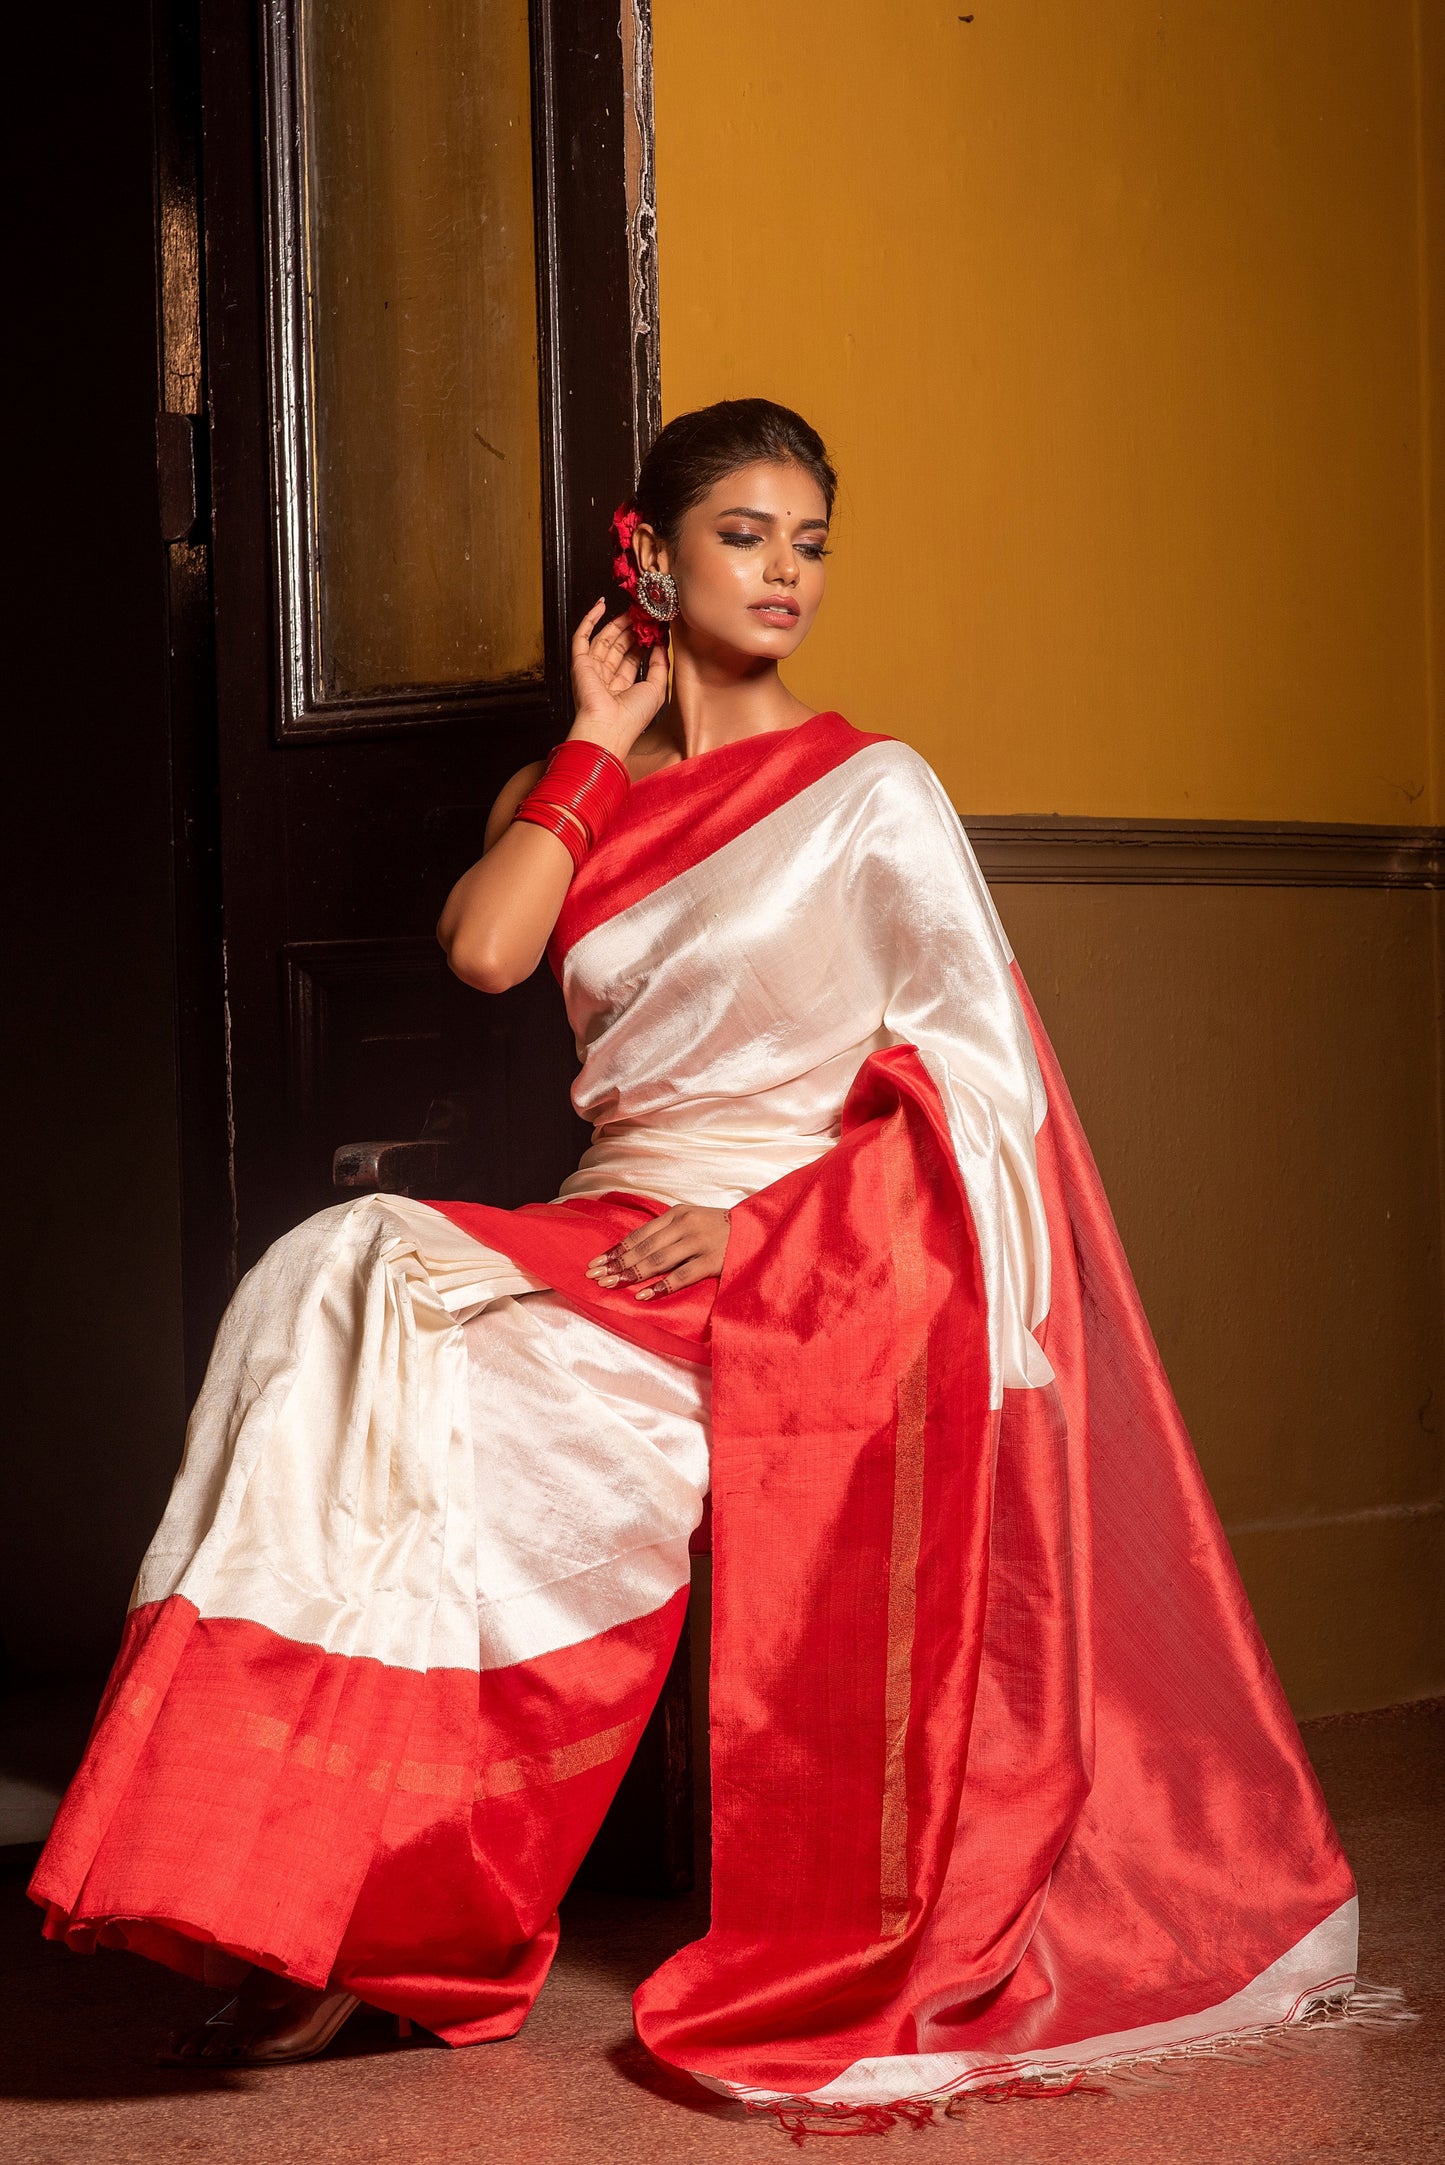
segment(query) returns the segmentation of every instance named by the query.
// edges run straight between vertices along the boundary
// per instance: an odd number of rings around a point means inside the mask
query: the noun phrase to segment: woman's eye
[[[764,537],[743,531],[719,530],[718,539],[726,545],[747,550],[759,545]],[[824,544],[813,542],[800,542],[795,544],[796,554],[810,561],[820,561],[831,553]]]

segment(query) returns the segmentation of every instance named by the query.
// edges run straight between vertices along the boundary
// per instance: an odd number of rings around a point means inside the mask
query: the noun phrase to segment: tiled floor
[[[628,1992],[637,1979],[701,1924],[699,1906],[580,1898],[569,1906],[562,1956],[526,2032],[513,2043],[458,2052],[389,2045],[383,2029],[349,2030],[328,2059],[287,2070],[198,2078],[153,2067],[149,2054],[162,2031],[209,2004],[212,1997],[129,1956],[79,1959],[42,1944],[17,1871],[0,1886],[0,2153],[9,2165],[332,2165],[597,2161],[597,2165],[704,2160],[777,2165],[793,2154],[783,2134],[656,2072],[629,2036]],[[1234,2165],[1425,2165],[1445,2158],[1445,1704],[1313,1724],[1306,1735],[1361,1881],[1366,1974],[1404,1987],[1423,2020],[1393,2033],[1317,2032],[1307,2053],[1257,2064],[1197,2062],[1157,2092],[967,2107],[962,2117],[925,2132],[899,2127],[880,2140],[915,2157],[1012,2165]]]

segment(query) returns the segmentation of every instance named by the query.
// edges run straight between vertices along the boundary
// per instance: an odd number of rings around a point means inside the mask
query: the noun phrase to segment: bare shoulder
[[[484,852],[490,849],[511,824],[522,801],[540,779],[545,770],[545,762],[540,760],[529,764],[515,774],[505,785],[496,798],[487,822],[484,841]]]

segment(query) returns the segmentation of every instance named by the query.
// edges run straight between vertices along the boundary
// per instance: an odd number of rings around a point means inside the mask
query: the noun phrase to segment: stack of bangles
[[[630,778],[622,761],[601,746],[580,740],[568,740],[553,750],[544,773],[517,810],[515,819],[542,827],[561,841],[578,867],[607,830],[629,792]]]

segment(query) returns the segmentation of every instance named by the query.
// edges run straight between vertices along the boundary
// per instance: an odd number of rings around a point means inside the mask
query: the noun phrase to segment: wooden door
[[[163,297],[160,450],[171,589],[190,1343],[199,1362],[230,1283],[278,1233],[330,1199],[331,1153],[348,1139],[418,1134],[430,1099],[459,1088],[480,1098],[486,1199],[509,1204],[551,1195],[582,1143],[566,1097],[574,1058],[548,973],[497,1001],[468,992],[446,973],[432,929],[448,884],[478,854],[487,808],[505,778],[565,733],[568,629],[607,584],[608,520],[654,422],[646,18],[609,0],[391,0],[163,0],[157,28],[159,221]]]
[[[479,853],[487,811],[502,782],[566,733],[569,629],[608,584],[609,520],[657,423],[647,0],[488,0],[156,0],[157,222],[161,301],[158,447],[169,587],[188,1366],[194,1392],[229,1288],[272,1239],[332,1197],[332,1154],[347,1141],[417,1136],[433,1098],[465,1094],[482,1147],[469,1192],[505,1206],[552,1196],[586,1141],[567,1100],[575,1062],[558,992],[546,970],[499,1000],[469,992],[447,974],[432,930],[448,886]],[[685,1636],[669,1684],[589,1866],[592,1883],[665,1892],[691,1883]]]

